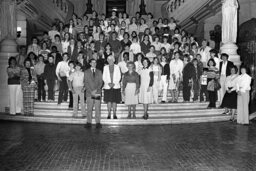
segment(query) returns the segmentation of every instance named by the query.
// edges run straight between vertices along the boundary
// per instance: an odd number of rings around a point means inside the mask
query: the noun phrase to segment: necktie
[[[95,77],[95,69],[92,69],[93,73],[93,77]]]

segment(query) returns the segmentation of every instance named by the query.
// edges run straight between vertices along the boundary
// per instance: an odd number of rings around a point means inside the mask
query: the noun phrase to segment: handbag
[[[207,89],[209,91],[215,91],[215,84],[214,80],[212,80],[208,82]]]
[[[221,88],[221,86],[218,80],[216,79],[214,79],[214,90],[217,91]]]

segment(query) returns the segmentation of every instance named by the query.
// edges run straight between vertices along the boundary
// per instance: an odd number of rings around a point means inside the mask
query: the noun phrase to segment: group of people
[[[24,115],[33,115],[34,100],[43,101],[55,101],[54,92],[59,90],[58,105],[69,100],[69,107],[74,109],[74,117],[77,117],[78,106],[80,102],[83,116],[85,117],[85,100],[87,105],[87,117],[88,127],[90,127],[92,110],[95,105],[96,121],[100,128],[100,106],[102,100],[107,103],[108,111],[108,119],[111,119],[113,111],[113,118],[117,119],[116,111],[118,103],[124,102],[128,107],[128,118],[136,118],[136,105],[140,103],[144,105],[144,119],[148,119],[148,105],[154,103],[178,103],[180,91],[183,91],[183,102],[200,102],[209,101],[209,108],[216,108],[217,98],[221,102],[221,106],[225,108],[225,113],[232,111],[232,120],[234,119],[234,115],[237,104],[234,97],[238,97],[238,101],[243,101],[238,104],[238,113],[248,113],[245,108],[249,100],[245,101],[250,89],[250,81],[245,69],[241,67],[242,75],[237,76],[237,70],[232,62],[228,61],[228,54],[219,54],[214,48],[214,43],[209,44],[208,40],[202,40],[201,47],[193,35],[181,30],[173,18],[155,20],[150,12],[145,19],[137,12],[134,17],[130,17],[125,13],[116,14],[115,10],[108,19],[104,14],[99,15],[94,11],[91,16],[86,15],[80,18],[74,14],[67,25],[57,20],[52,26],[52,30],[45,32],[39,41],[37,37],[32,38],[32,43],[27,48],[21,46],[19,56],[9,58],[9,65],[7,69],[10,92],[10,114],[21,113],[23,100]],[[237,120],[241,123],[247,123],[248,117],[246,121]],[[168,91],[171,95],[171,100],[168,100]]]

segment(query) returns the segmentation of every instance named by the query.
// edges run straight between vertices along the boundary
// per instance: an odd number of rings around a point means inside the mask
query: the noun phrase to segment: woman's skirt
[[[151,104],[153,103],[153,99],[152,94],[153,94],[152,89],[152,87],[150,91],[148,91],[148,85],[144,85],[143,82],[140,88],[139,98],[139,102],[143,104]]]
[[[120,89],[116,89],[110,88],[112,89],[104,89],[104,101],[108,103],[109,102],[116,103],[120,103],[121,101],[121,89],[119,88]]]
[[[222,102],[221,107],[226,108],[233,109],[237,109],[237,95],[236,91],[232,91],[231,93],[226,92],[223,98]]]
[[[135,95],[136,91],[136,84],[134,83],[129,83],[126,85],[125,92],[125,104],[128,105],[134,105],[138,104],[138,95]]]

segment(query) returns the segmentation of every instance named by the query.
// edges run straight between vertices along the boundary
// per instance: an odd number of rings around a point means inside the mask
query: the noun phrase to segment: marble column
[[[240,57],[237,53],[237,50],[238,48],[236,44],[237,37],[238,19],[238,14],[237,16],[238,10],[238,4],[237,0],[223,0],[222,3],[222,45],[220,49],[221,51],[221,53],[227,53],[229,56],[229,60],[233,62],[234,62],[235,65],[239,67],[241,64]]]
[[[4,112],[6,108],[10,107],[9,106],[9,96],[7,82],[7,74],[6,69],[8,65],[8,61],[9,57],[18,55],[17,54],[17,47],[16,38],[17,30],[16,9],[16,4],[15,0],[2,0],[0,3],[0,24],[1,22],[0,28],[1,32],[0,57],[0,81],[1,79],[0,86],[0,112]]]

